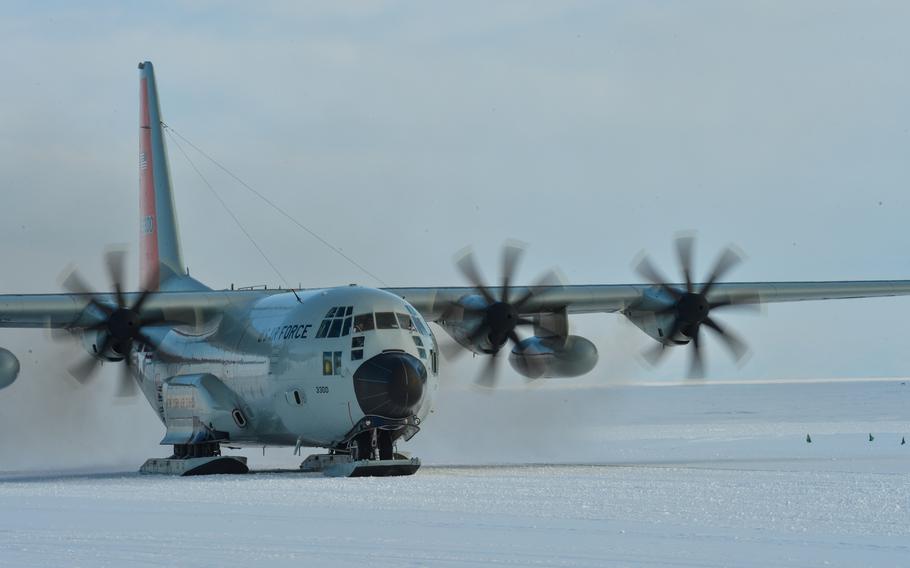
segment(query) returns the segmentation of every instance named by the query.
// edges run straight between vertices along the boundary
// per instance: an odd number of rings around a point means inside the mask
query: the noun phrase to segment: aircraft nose
[[[353,379],[356,397],[364,414],[395,418],[405,418],[413,415],[422,397],[427,378],[427,370],[421,361],[412,355],[401,352],[386,352],[375,356],[366,361],[355,371]]]

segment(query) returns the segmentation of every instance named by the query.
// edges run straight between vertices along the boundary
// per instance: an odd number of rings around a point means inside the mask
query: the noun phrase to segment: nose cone
[[[427,378],[427,370],[421,361],[410,354],[395,352],[381,353],[365,362],[355,371],[353,380],[356,396],[364,414],[395,418],[405,418],[413,415],[421,400]]]

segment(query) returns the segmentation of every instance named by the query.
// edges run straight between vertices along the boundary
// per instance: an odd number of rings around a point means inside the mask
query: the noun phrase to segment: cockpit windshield
[[[375,328],[374,318],[372,313],[367,313],[354,316],[353,324],[354,328],[354,333],[360,333],[372,330]]]
[[[394,312],[383,312],[356,314],[352,318],[346,316],[343,327],[339,330],[342,336],[347,335],[350,328],[350,333],[357,334],[374,330],[399,329],[415,332],[428,337],[430,332],[425,321],[416,310],[407,305],[408,313]],[[335,325],[334,320],[324,334],[317,336],[337,337],[332,333]],[[350,312],[346,314],[350,316]]]
[[[399,324],[394,312],[378,312],[375,314],[376,320],[376,325],[377,329],[399,329]]]

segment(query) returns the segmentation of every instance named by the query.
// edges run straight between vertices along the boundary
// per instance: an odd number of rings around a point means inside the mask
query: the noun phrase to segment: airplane
[[[439,390],[440,345],[429,322],[444,330],[458,350],[487,358],[476,382],[485,387],[495,386],[498,356],[509,347],[509,362],[516,372],[531,380],[578,377],[591,371],[598,362],[597,348],[589,339],[569,333],[570,314],[619,313],[656,342],[645,358],[656,364],[670,347],[692,346],[691,377],[703,375],[703,327],[718,337],[737,360],[746,355],[746,343],[717,320],[715,310],[753,307],[764,303],[909,295],[910,281],[720,282],[741,259],[733,249],[723,250],[706,280],[696,283],[692,274],[693,238],[678,237],[676,247],[684,281],[670,283],[646,256],[636,266],[645,283],[617,285],[565,285],[552,270],[527,287],[512,283],[523,248],[511,244],[503,248],[501,286],[486,286],[471,254],[464,254],[456,264],[471,286],[380,288],[350,285],[323,289],[212,289],[188,275],[182,255],[154,69],[149,61],[140,63],[139,194],[140,292],[124,292],[124,251],[109,251],[105,257],[113,293],[95,293],[75,271],[62,283],[68,293],[0,295],[0,328],[51,328],[55,334],[76,337],[89,355],[69,370],[82,383],[94,377],[103,362],[121,365],[120,394],[140,391],[166,428],[161,444],[174,447],[170,457],[148,459],[139,471],[181,475],[249,472],[245,456],[221,455],[221,447],[272,446],[326,448],[327,453],[308,456],[300,470],[334,476],[413,475],[421,461],[397,451],[397,441],[411,439],[423,426]],[[14,383],[20,371],[17,357],[0,348],[0,389]],[[517,330],[529,329],[533,335],[522,337]]]

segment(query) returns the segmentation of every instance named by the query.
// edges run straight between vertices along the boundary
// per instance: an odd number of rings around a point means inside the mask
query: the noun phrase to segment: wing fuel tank
[[[6,349],[0,348],[0,390],[9,386],[17,379],[20,368],[20,363],[14,354]]]
[[[525,339],[513,348],[509,357],[509,361],[514,370],[525,377],[533,379],[544,378],[569,378],[584,375],[593,369],[598,360],[598,352],[593,343],[585,338],[569,334],[565,340],[557,337],[540,338],[536,336]]]

